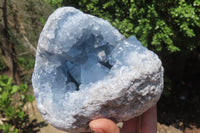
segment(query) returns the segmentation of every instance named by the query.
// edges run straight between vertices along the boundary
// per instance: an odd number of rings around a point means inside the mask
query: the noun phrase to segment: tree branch
[[[8,22],[7,5],[7,0],[4,0],[3,3],[3,7],[2,12],[3,12],[2,14],[4,26],[2,29],[3,32],[1,32],[2,38],[2,45],[0,45],[0,47],[3,53],[3,57],[5,58],[5,62],[7,65],[12,74],[13,79],[14,79],[17,84],[20,84],[20,77],[19,75],[17,62],[16,55],[15,47],[11,40],[10,40],[11,38],[9,32]]]
[[[24,52],[17,55],[17,56],[21,56],[26,55],[31,53],[31,51],[26,51],[28,52]]]
[[[2,11],[3,9],[3,18],[5,27],[5,31],[6,33],[8,29],[7,15],[7,0],[4,0],[3,6]],[[7,33],[7,34],[8,34],[9,33]]]
[[[33,46],[30,42],[27,37],[23,35],[24,40],[25,40],[27,45],[24,44],[24,46],[28,47],[33,55],[34,55],[35,58],[36,54],[36,48],[34,47]]]

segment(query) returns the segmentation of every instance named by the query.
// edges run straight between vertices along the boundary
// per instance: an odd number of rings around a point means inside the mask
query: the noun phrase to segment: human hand
[[[132,119],[125,122],[124,123],[123,127],[120,132],[120,130],[113,121],[105,118],[102,118],[94,120],[89,123],[90,128],[96,133],[132,133],[156,133],[157,131],[157,110],[156,105],[152,107],[140,116]]]

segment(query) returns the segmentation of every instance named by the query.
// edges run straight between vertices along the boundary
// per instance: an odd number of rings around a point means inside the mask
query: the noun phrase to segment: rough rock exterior
[[[122,35],[109,23],[105,20],[84,13],[72,7],[64,7],[56,10],[48,19],[42,32],[38,43],[35,67],[32,79],[33,86],[39,109],[42,115],[50,124],[59,129],[71,132],[83,132],[88,131],[88,124],[91,120],[104,117],[105,118],[109,118],[115,121],[124,121],[139,115],[141,114],[152,106],[159,100],[163,86],[163,68],[158,56],[141,45],[141,43],[133,36],[127,39]]]

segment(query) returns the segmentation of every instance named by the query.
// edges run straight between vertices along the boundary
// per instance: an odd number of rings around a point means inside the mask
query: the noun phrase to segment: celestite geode
[[[41,33],[38,44],[36,62],[32,80],[34,91],[39,109],[42,115],[50,124],[59,129],[71,132],[83,132],[88,131],[88,124],[91,120],[104,117],[105,118],[109,118],[115,121],[125,121],[141,114],[155,104],[159,100],[163,86],[163,69],[162,64],[157,55],[142,46],[140,42],[133,36],[127,39],[116,30],[108,21],[84,13],[72,7],[64,7],[56,10],[48,19]]]

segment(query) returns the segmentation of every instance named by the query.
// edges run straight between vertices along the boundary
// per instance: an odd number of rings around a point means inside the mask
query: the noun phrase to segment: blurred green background
[[[34,100],[31,82],[31,77],[34,66],[36,48],[39,35],[48,17],[56,8],[64,6],[73,6],[85,12],[102,18],[107,20],[123,34],[127,37],[134,35],[141,41],[143,45],[158,54],[162,62],[165,69],[165,85],[164,90],[158,105],[158,122],[168,125],[173,125],[181,130],[193,126],[200,128],[200,53],[200,0],[154,0],[150,1],[144,0],[139,1],[133,0],[1,0],[0,3],[0,101],[0,132],[36,132],[33,128],[37,127],[39,123],[30,121],[26,112],[21,108],[28,102],[33,102]],[[1,120],[1,118],[6,118],[6,120]],[[24,131],[26,129],[30,130]]]

